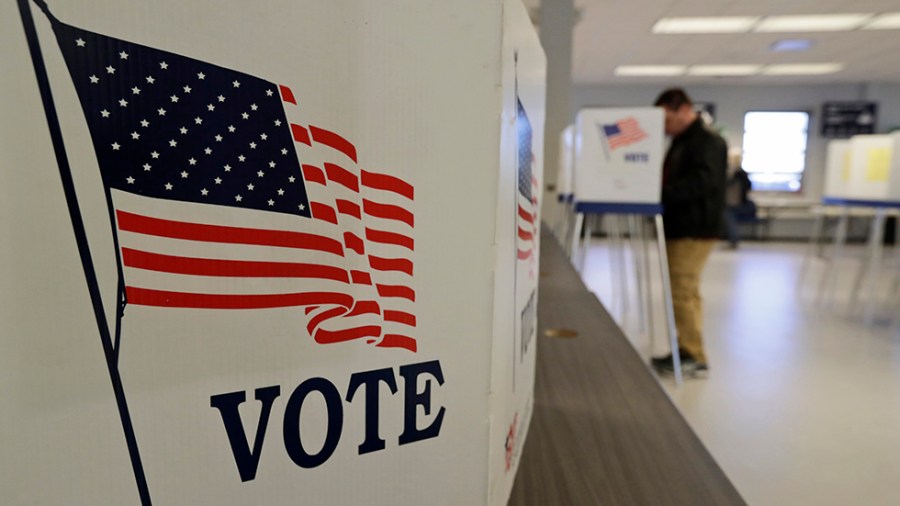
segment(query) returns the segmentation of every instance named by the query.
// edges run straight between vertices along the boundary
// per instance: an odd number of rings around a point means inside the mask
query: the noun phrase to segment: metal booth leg
[[[670,281],[662,214],[655,214],[655,221],[659,254],[660,271],[662,280],[662,284],[670,347],[672,354],[675,378],[676,385],[681,386],[683,381],[681,371],[681,364],[677,338],[677,330],[675,324],[671,287]]]

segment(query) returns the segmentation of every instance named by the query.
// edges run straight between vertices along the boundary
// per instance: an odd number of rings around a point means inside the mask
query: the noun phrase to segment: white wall
[[[743,118],[745,113],[752,110],[803,110],[811,113],[810,132],[807,156],[807,164],[801,192],[797,195],[778,194],[777,198],[792,198],[817,201],[821,198],[824,181],[823,177],[827,140],[819,135],[821,106],[824,101],[847,100],[870,100],[878,103],[878,122],[875,131],[884,132],[900,127],[900,83],[873,84],[844,84],[804,86],[800,85],[782,86],[689,86],[683,86],[694,101],[715,103],[716,109],[716,123],[724,129],[724,134],[730,146],[740,146],[742,142]],[[652,85],[611,86],[607,85],[576,85],[572,91],[573,112],[587,106],[650,106],[664,86]],[[767,201],[771,196],[757,196],[757,201]]]

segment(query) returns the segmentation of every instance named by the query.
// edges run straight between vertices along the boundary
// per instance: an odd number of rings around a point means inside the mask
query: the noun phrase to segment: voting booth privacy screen
[[[658,204],[661,197],[661,170],[663,159],[663,112],[660,108],[651,107],[647,108],[589,108],[580,110],[576,118],[574,192],[576,202]]]
[[[0,210],[3,224],[0,365],[0,504],[506,504],[531,416],[535,347],[545,60],[525,10],[519,2],[287,1],[240,4],[92,0],[88,2],[6,2],[2,8],[2,158]]]
[[[896,155],[900,150],[900,133],[879,135],[856,135],[847,140],[834,140],[829,142],[826,164],[826,179],[824,197],[829,198],[869,201],[886,201],[893,202],[900,201],[900,160]]]

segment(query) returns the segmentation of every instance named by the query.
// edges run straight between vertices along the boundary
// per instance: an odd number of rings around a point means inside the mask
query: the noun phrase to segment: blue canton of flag
[[[277,85],[249,75],[189,58],[59,24],[54,27],[88,121],[105,187],[149,197],[271,211],[310,217],[310,207]]]

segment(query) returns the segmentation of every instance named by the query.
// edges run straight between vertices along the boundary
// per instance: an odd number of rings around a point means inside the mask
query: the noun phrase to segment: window
[[[753,184],[753,191],[784,191],[795,192],[800,190],[802,177],[805,167],[809,120],[809,114],[805,112],[771,112],[753,111],[746,113],[744,121],[743,152],[742,165]]]

